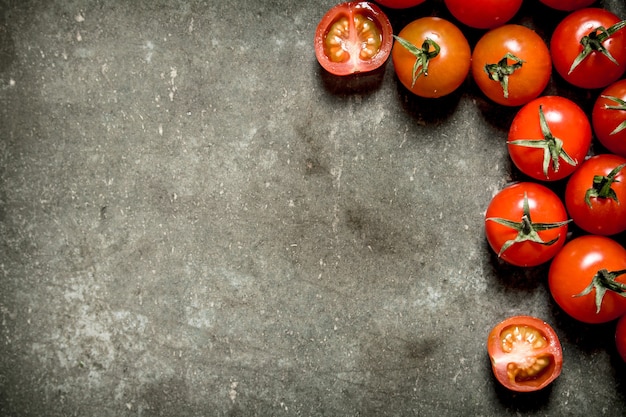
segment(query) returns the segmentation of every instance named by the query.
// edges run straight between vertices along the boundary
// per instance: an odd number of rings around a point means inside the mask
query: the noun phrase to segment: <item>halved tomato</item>
[[[389,19],[377,5],[369,2],[346,2],[337,5],[330,9],[323,17],[317,27],[314,40],[316,57],[323,68],[332,74],[340,76],[372,71],[382,66],[389,57],[393,43],[393,32]]]
[[[497,324],[490,332],[487,342],[487,348],[495,377],[502,385],[511,390],[519,392],[527,392],[539,390],[547,386],[560,375],[563,361],[561,344],[556,333],[550,325],[541,319],[530,316],[513,316]]]

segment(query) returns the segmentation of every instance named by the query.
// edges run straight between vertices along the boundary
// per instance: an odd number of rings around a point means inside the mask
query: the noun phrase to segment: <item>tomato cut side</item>
[[[393,42],[391,25],[388,18],[380,8],[373,3],[365,2],[346,2],[335,6],[326,13],[317,26],[315,37],[315,49],[316,57],[321,66],[332,74],[340,76],[375,70],[384,64],[389,56]]]
[[[539,390],[547,386],[559,376],[562,368],[562,349],[557,335],[550,325],[544,321],[531,316],[513,316],[499,323],[490,332],[487,343],[488,353],[491,360],[493,372],[497,380],[508,389],[519,392],[527,392]]]

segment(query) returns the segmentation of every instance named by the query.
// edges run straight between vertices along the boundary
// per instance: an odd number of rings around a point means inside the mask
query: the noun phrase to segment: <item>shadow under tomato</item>
[[[320,66],[318,66],[319,78],[324,89],[328,92],[334,95],[345,95],[360,94],[364,95],[371,94],[380,88],[383,82],[386,68],[386,63],[377,69],[369,72],[352,74],[343,76],[339,76],[332,74]]]

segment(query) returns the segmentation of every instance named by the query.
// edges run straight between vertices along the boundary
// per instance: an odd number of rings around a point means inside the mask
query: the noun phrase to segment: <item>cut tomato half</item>
[[[347,2],[336,5],[325,14],[319,23],[315,35],[315,51],[317,60],[323,68],[332,74],[340,76],[372,71],[382,66],[387,60],[390,54],[393,42],[393,32],[389,19],[377,5],[369,2]]]
[[[537,391],[547,386],[559,376],[562,368],[562,349],[557,335],[550,325],[540,319],[530,316],[515,316],[502,321],[493,328],[488,337],[487,346],[494,374],[497,380],[508,389],[519,392]]]

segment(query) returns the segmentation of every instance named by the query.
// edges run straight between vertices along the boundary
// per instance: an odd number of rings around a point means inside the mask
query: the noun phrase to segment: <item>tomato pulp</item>
[[[563,361],[561,345],[557,335],[553,328],[543,320],[530,316],[515,316],[502,321],[493,328],[489,334],[487,342],[487,347],[494,375],[499,382],[508,389],[519,392],[527,392],[539,390],[547,386],[560,375]]]
[[[330,73],[339,76],[372,71],[382,66],[388,59],[393,43],[392,28],[388,18],[378,6],[369,2],[347,2],[336,5],[327,12],[318,24],[315,35],[315,49],[316,57],[321,66]]]

